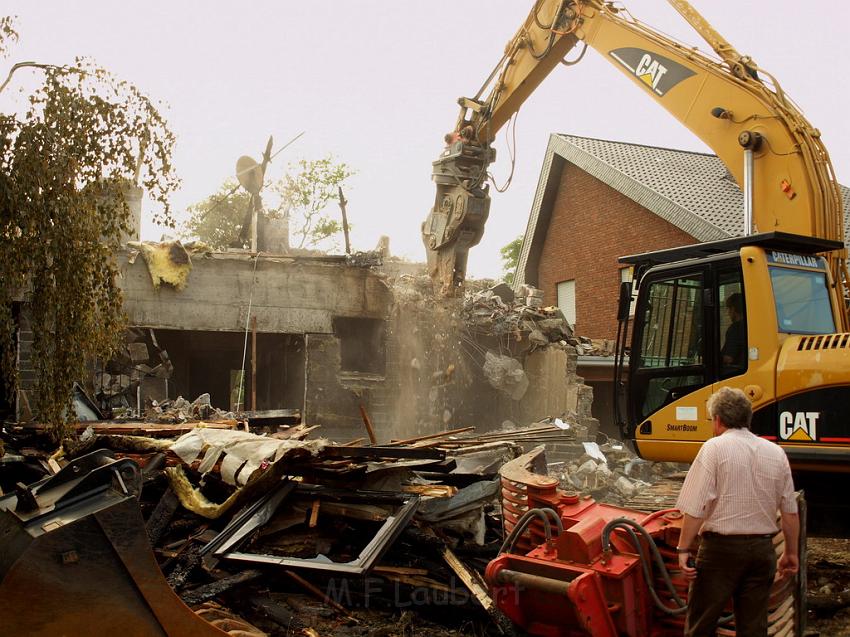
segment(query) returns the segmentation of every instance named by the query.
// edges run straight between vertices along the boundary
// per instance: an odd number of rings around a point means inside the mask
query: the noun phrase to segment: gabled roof
[[[721,160],[715,155],[559,134],[551,134],[531,212],[518,266],[516,281],[522,283],[530,269],[535,270],[547,229],[563,166],[567,162],[573,164],[700,241],[712,241],[741,235],[743,230],[743,194]],[[850,237],[850,189],[841,186],[845,215],[845,243]]]

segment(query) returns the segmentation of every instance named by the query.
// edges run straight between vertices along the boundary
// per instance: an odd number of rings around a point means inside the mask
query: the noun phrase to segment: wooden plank
[[[416,437],[400,440],[393,440],[386,446],[394,446],[410,444],[427,440],[436,439],[468,432],[476,430],[474,426],[460,428]]]
[[[309,528],[315,528],[317,524],[319,511],[321,504],[321,500],[316,498],[313,502],[311,509],[311,513],[308,525]]]
[[[238,423],[235,419],[209,422],[188,422],[176,424],[141,422],[128,422],[124,423],[110,422],[82,422],[71,425],[78,432],[84,431],[90,426],[95,433],[109,435],[113,434],[136,435],[145,435],[151,437],[163,436],[168,437],[184,434],[198,427],[217,429],[235,429]],[[43,431],[48,427],[42,423],[28,424],[30,423],[14,427],[18,431]]]
[[[459,577],[464,584],[470,591],[483,608],[489,612],[495,609],[495,605],[488,593],[470,571],[447,546],[443,551],[442,555],[444,560],[455,574]]]
[[[377,441],[375,433],[370,419],[363,404],[359,404],[359,409],[371,443],[372,445],[376,445]]]
[[[257,351],[257,318],[255,314],[251,318],[252,339],[251,348],[251,411],[257,411],[257,405],[256,386],[257,378],[257,367],[256,363]]]
[[[372,569],[372,573],[383,574],[410,575],[416,576],[417,575],[426,576],[430,573],[427,569],[421,568],[390,566],[385,566],[379,565]]]
[[[436,484],[434,485],[406,485],[401,487],[401,491],[409,493],[414,493],[425,496],[436,497],[443,497],[445,498],[454,496],[458,491],[458,487],[447,485],[442,485]]]
[[[475,571],[468,569],[447,546],[443,552],[444,560],[452,570],[461,580],[480,604],[484,607],[502,633],[509,635],[514,634],[514,628],[511,621],[498,607],[489,595],[484,582],[480,575]]]
[[[322,591],[314,585],[293,571],[288,569],[284,569],[285,574],[287,575],[305,589],[329,606],[344,616],[348,620],[359,624],[359,620],[349,615],[347,610],[338,603],[330,598]]]

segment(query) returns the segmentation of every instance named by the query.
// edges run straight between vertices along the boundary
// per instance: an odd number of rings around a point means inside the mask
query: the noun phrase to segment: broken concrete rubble
[[[587,441],[571,446],[559,445],[558,461],[550,462],[548,474],[558,478],[562,489],[592,496],[596,501],[625,506],[635,506],[635,500],[642,492],[655,483],[683,473],[688,465],[667,462],[659,463],[649,462],[638,457],[621,442],[610,439],[602,444]],[[653,503],[644,500],[642,508],[654,509]]]
[[[151,404],[168,398],[168,381],[173,372],[173,366],[167,352],[160,347],[154,331],[149,329],[129,328],[126,333],[123,346],[103,367],[95,372],[90,386],[103,411],[110,412],[115,417],[141,416]],[[209,416],[195,416],[203,419]]]
[[[485,355],[485,361],[483,367],[484,374],[492,387],[504,392],[514,400],[520,400],[524,395],[528,387],[529,382],[521,363],[512,357],[487,351]]]

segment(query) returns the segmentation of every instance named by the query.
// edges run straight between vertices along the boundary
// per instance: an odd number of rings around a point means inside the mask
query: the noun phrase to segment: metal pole
[[[744,236],[752,235],[754,231],[753,224],[753,202],[754,156],[752,148],[745,148],[744,153]]]
[[[258,253],[258,210],[261,204],[259,202],[259,195],[254,195],[252,199],[251,233],[251,253]]]
[[[349,235],[349,230],[346,207],[347,201],[344,197],[342,187],[338,186],[339,204],[341,211],[342,221],[345,243],[345,254],[351,254]]]
[[[252,318],[252,348],[251,371],[251,410],[256,412],[257,408],[256,386],[257,366],[256,360],[257,352],[257,320],[255,314]]]

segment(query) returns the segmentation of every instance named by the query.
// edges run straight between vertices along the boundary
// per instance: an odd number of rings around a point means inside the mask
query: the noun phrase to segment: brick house
[[[548,145],[522,247],[515,280],[543,289],[545,305],[560,305],[581,336],[613,340],[616,333],[616,308],[619,283],[630,274],[617,260],[622,256],[741,235],[743,223],[743,195],[721,161],[714,155],[552,133]],[[850,189],[841,186],[845,210],[850,209]],[[850,236],[850,226],[845,213],[845,237]]]
[[[617,328],[616,313],[619,284],[632,274],[617,261],[620,256],[733,237],[743,232],[743,194],[719,158],[714,155],[552,133],[547,148],[522,247],[515,279],[517,285],[527,283],[543,290],[545,305],[559,305],[581,336],[614,340]],[[578,372],[594,387],[594,416],[604,424],[610,422],[612,360],[580,356]],[[850,210],[850,189],[841,186],[845,211]],[[845,237],[850,237],[850,226],[845,213]]]

